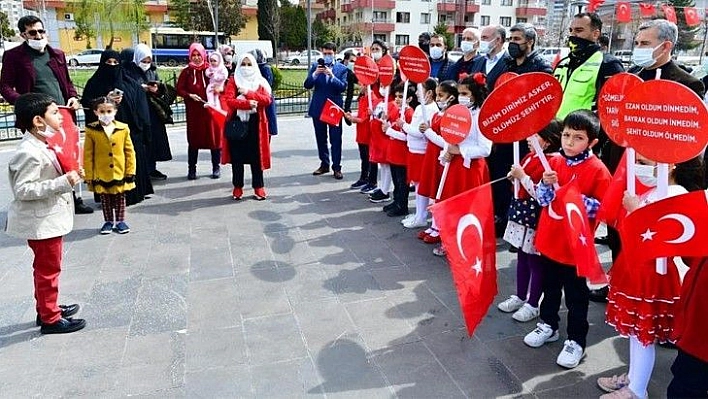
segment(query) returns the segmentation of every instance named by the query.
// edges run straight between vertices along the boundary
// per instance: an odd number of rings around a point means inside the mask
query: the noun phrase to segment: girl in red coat
[[[420,125],[420,132],[424,134],[428,141],[422,167],[418,191],[420,195],[431,199],[435,199],[442,174],[443,168],[440,159],[441,153],[445,147],[445,142],[440,133],[440,121],[445,110],[449,107],[458,103],[458,90],[456,82],[449,80],[441,83],[436,87],[436,102],[440,111],[433,116],[430,124],[424,123]],[[440,235],[434,218],[433,218],[431,227],[418,233],[418,238],[427,243],[433,244],[441,242]]]
[[[379,181],[378,188],[369,195],[370,202],[379,203],[389,201],[392,182],[391,169],[386,157],[390,140],[386,135],[385,124],[388,120],[389,108],[389,99],[383,99],[373,108],[373,116],[370,123],[371,129],[371,133],[369,145],[369,159],[371,163],[378,165],[378,171]],[[372,86],[372,91],[378,91],[381,97],[385,96],[384,89],[377,83]]]
[[[180,73],[176,86],[177,94],[184,98],[186,112],[188,151],[188,179],[193,180],[197,179],[196,170],[199,149],[207,149],[211,150],[212,172],[211,177],[215,179],[220,177],[221,139],[222,133],[213,121],[208,111],[203,106],[207,97],[206,90],[209,80],[204,73],[207,67],[206,51],[200,43],[193,43],[189,49],[189,65]]]
[[[234,187],[232,195],[234,200],[240,200],[243,194],[244,176],[244,164],[250,164],[255,200],[266,200],[266,193],[264,189],[263,171],[270,168],[270,152],[268,123],[265,113],[265,109],[271,102],[271,87],[261,75],[255,59],[250,53],[245,53],[238,58],[234,74],[228,81],[222,100],[225,106],[229,111],[228,120],[237,116],[246,124],[248,132],[242,140],[223,140],[225,147],[224,163],[232,163],[232,182]]]
[[[347,120],[356,124],[356,141],[358,146],[361,165],[361,170],[359,179],[349,187],[353,190],[359,190],[363,193],[371,193],[376,189],[377,179],[377,164],[369,161],[369,145],[371,138],[371,118],[372,112],[368,107],[368,90],[361,88],[358,101],[359,105],[356,116],[346,112],[344,116]],[[378,92],[371,90],[372,106],[375,108],[382,100]]]
[[[654,272],[654,260],[639,266],[621,252],[610,272],[610,280],[606,318],[606,322],[614,327],[621,335],[629,337],[630,348],[629,371],[627,375],[599,378],[598,383],[600,388],[611,393],[603,395],[603,399],[629,397],[647,397],[647,388],[655,361],[655,342],[671,342],[677,305],[680,295],[680,276],[672,257],[668,258],[667,274],[663,275]],[[704,170],[701,155],[689,161],[670,166],[668,196],[680,195],[690,191],[702,189]],[[640,196],[625,194],[623,205],[628,213],[660,199],[657,195],[656,167],[657,163],[637,153],[636,175],[642,184],[653,188]]]
[[[411,122],[414,110],[418,103],[414,87],[409,87],[405,94],[403,85],[399,85],[394,88],[395,100],[389,103],[388,114],[388,121],[383,125],[386,129],[386,134],[390,139],[387,149],[386,159],[390,165],[392,178],[394,186],[394,199],[392,203],[383,207],[384,212],[390,217],[403,216],[408,215],[408,207],[409,187],[407,177],[407,157],[408,153],[407,140],[407,134],[401,130],[402,124]],[[404,115],[401,115],[401,108],[405,101]]]

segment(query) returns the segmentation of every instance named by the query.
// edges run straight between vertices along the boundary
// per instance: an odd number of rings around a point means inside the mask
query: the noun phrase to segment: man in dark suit
[[[480,38],[481,40],[479,46],[478,53],[483,56],[479,58],[476,64],[473,68],[472,73],[481,72],[487,76],[487,87],[491,93],[498,77],[506,71],[507,63],[510,59],[503,46],[506,40],[506,31],[504,27],[498,26],[488,26],[482,28]]]
[[[341,171],[342,128],[341,123],[337,126],[328,125],[320,120],[320,115],[328,99],[340,107],[343,107],[342,92],[346,89],[348,68],[340,63],[335,63],[334,56],[336,48],[335,43],[325,43],[321,50],[324,59],[318,60],[310,68],[304,84],[305,89],[314,89],[308,112],[308,115],[312,118],[315,131],[320,162],[320,167],[314,171],[312,175],[321,175],[330,172],[330,152],[327,145],[328,135],[331,146],[331,167],[335,179],[340,180],[344,177]]]

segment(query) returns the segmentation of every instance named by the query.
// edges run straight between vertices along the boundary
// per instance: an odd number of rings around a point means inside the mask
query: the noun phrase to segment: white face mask
[[[44,131],[38,130],[37,133],[38,134],[43,137],[48,139],[54,136],[57,132],[55,129],[48,125],[46,125],[46,127]]]
[[[655,174],[656,166],[637,164],[635,164],[635,175],[643,185],[648,186],[657,186],[657,178]]]
[[[224,62],[227,63],[231,63],[233,59],[233,56],[229,54],[230,55],[226,55],[222,58],[224,58]]]
[[[379,92],[380,96],[384,97],[386,95],[386,91],[384,87],[380,87],[379,90]]]
[[[458,96],[458,103],[465,106],[469,106],[471,102],[471,98],[466,96]]]
[[[43,51],[48,44],[48,39],[44,38],[39,40],[32,39],[28,39],[28,45],[32,48],[38,51]]]
[[[437,59],[435,60],[442,58],[444,53],[443,49],[440,47],[431,47],[430,50],[430,55],[432,59]]]
[[[250,66],[243,66],[239,69],[241,70],[241,75],[245,77],[251,77],[255,74],[255,70],[254,67]]]
[[[478,43],[475,41],[462,41],[460,45],[460,47],[463,53],[468,54],[474,52],[475,48],[475,45]]]
[[[653,55],[654,51],[660,47],[663,43],[654,48],[634,48],[632,55],[632,62],[637,66],[646,68],[652,66],[656,61]]]
[[[115,115],[111,113],[112,114],[103,114],[99,116],[98,115],[98,119],[103,125],[107,125],[114,121],[115,117]]]
[[[493,47],[493,41],[480,41],[480,43],[478,51],[479,53],[485,55],[492,51]]]
[[[446,109],[449,103],[449,99],[445,101],[438,101],[436,102],[438,106],[438,107],[441,111]]]
[[[376,61],[380,60],[382,57],[382,52],[372,52],[371,55],[373,60]]]
[[[140,62],[139,66],[141,70],[145,71],[149,70],[152,64],[148,62]]]

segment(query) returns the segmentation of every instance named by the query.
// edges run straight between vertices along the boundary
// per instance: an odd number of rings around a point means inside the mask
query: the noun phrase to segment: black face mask
[[[567,46],[569,47],[572,54],[580,54],[584,52],[588,47],[595,45],[595,43],[589,40],[573,36],[568,37],[568,42]]]
[[[526,48],[522,49],[520,44],[516,43],[509,43],[508,48],[508,52],[509,54],[512,58],[517,59],[522,57],[526,55]]]

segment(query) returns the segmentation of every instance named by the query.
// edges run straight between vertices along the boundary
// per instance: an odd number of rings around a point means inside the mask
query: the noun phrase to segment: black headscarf
[[[110,59],[120,60],[119,53],[114,50],[105,50],[101,55],[99,67],[91,78],[87,82],[82,94],[82,105],[86,108],[85,113],[87,123],[98,120],[91,109],[91,104],[95,99],[106,95],[115,88],[123,89],[119,87],[121,78],[121,65],[109,65],[105,63]]]

